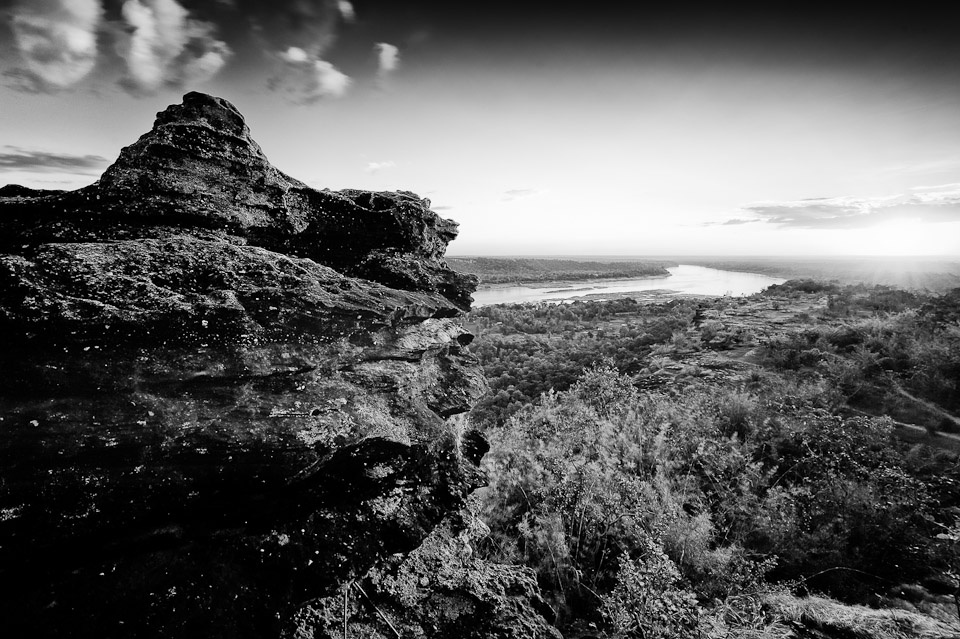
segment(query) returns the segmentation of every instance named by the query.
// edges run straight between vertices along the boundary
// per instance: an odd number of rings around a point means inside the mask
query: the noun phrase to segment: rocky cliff
[[[453,415],[466,411],[485,389],[482,373],[465,347],[471,340],[456,318],[470,303],[475,280],[448,269],[443,256],[457,229],[414,194],[316,191],[272,168],[235,107],[223,100],[193,92],[158,115],[154,128],[123,152],[97,183],[78,191],[46,193],[9,187],[0,191],[0,457],[0,622],[13,636],[192,637],[342,636],[353,622],[332,623],[317,612],[341,596],[368,636],[394,636],[398,625],[423,636],[459,636],[467,626],[475,633],[523,636],[551,633],[537,612],[535,586],[525,573],[500,574],[461,556],[461,573],[438,583],[422,556],[445,557],[468,542],[464,500],[483,480],[477,465],[486,448],[482,434],[463,431]],[[421,611],[390,623],[374,601],[404,579],[417,585]]]

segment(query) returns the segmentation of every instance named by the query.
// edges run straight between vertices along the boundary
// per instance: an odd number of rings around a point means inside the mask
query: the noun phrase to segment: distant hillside
[[[666,260],[605,262],[564,259],[460,257],[447,257],[446,262],[453,270],[478,276],[482,284],[519,283],[541,282],[563,280],[581,280],[605,278],[611,279],[659,276],[668,276],[667,266],[677,266],[676,262]]]
[[[941,292],[960,286],[960,260],[940,259],[892,258],[865,257],[861,258],[791,258],[769,257],[686,257],[681,259],[681,263],[732,271],[750,272],[790,279],[811,279],[823,281],[834,281],[844,284],[886,285],[911,290],[927,290]]]

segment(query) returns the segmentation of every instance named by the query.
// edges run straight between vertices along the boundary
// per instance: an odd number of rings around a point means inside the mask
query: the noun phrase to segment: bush
[[[610,593],[603,597],[602,612],[610,624],[615,637],[646,639],[696,639],[700,637],[700,616],[695,596],[680,586],[680,575],[675,564],[665,554],[661,545],[648,536],[640,553],[635,559],[625,554],[620,557],[616,585]]]
[[[823,293],[834,294],[840,291],[837,284],[818,281],[810,279],[791,279],[780,285],[775,284],[768,287],[763,291],[763,295],[794,295],[798,293]]]

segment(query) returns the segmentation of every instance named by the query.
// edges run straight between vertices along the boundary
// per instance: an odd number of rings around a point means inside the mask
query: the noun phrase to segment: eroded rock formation
[[[485,447],[481,435],[464,432],[450,416],[466,411],[485,389],[482,373],[465,347],[471,339],[456,318],[469,304],[476,280],[448,270],[442,256],[457,227],[429,210],[429,202],[412,194],[315,191],[271,167],[235,107],[219,98],[193,93],[158,115],[154,129],[125,150],[97,183],[78,191],[45,193],[8,187],[0,192],[0,501],[0,624],[15,636],[102,637],[270,637],[301,631],[324,637],[324,628],[304,625],[305,609],[401,562],[443,522],[457,521],[466,496],[483,481],[477,465]],[[514,600],[520,612],[545,628],[523,591]]]

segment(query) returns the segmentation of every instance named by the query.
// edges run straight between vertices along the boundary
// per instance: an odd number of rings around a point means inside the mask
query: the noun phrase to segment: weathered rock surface
[[[467,410],[485,389],[482,373],[465,347],[472,338],[458,323],[459,310],[468,306],[475,281],[448,270],[442,256],[457,229],[412,193],[316,192],[270,166],[235,107],[220,99],[194,93],[159,115],[153,130],[122,152],[100,181],[79,191],[46,193],[7,187],[0,192],[0,496],[0,625],[8,637],[268,637],[282,634],[306,603],[326,597],[390,559],[410,553],[484,481],[477,466],[484,447],[481,435],[463,432],[447,417]],[[520,592],[515,604],[538,619]]]
[[[23,245],[57,242],[82,242],[165,236],[172,232],[204,233],[294,256],[309,258],[346,274],[371,279],[395,288],[440,293],[462,309],[468,307],[476,279],[448,269],[442,258],[448,243],[456,237],[457,225],[429,211],[429,201],[408,192],[380,193],[352,190],[337,192],[314,190],[272,167],[235,107],[224,100],[199,93],[188,93],[182,103],[159,113],[153,129],[124,150],[96,184],[73,192],[51,192],[43,197],[9,186],[3,208],[4,237],[0,237],[0,250],[18,253]]]

